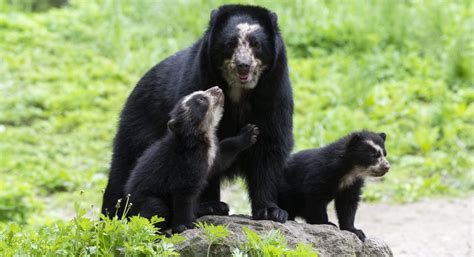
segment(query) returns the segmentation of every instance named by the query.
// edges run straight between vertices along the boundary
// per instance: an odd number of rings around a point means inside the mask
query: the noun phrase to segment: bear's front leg
[[[354,224],[356,212],[357,210],[363,185],[363,181],[359,180],[351,186],[339,192],[335,200],[335,207],[339,222],[340,229],[349,231],[355,234],[362,241],[364,241],[366,237],[362,230],[355,228]]]
[[[278,185],[278,180],[282,170],[282,162],[280,161],[271,159],[272,154],[271,150],[266,152],[254,153],[248,155],[249,159],[247,160],[248,166],[243,168],[246,172],[247,181],[249,190],[249,196],[251,200],[252,210],[252,217],[256,220],[271,220],[282,223],[286,222],[288,215],[286,211],[278,207],[277,203]]]
[[[220,141],[217,156],[209,175],[208,184],[201,194],[200,201],[197,211],[197,216],[200,217],[206,215],[228,215],[229,211],[229,206],[225,203],[220,201],[220,177],[224,171],[228,169],[236,160],[239,154],[250,147],[256,142],[259,131],[258,127],[253,124],[248,124],[241,129],[237,135]]]
[[[257,126],[253,124],[248,124],[242,128],[236,136],[227,138],[220,141],[219,145],[219,149],[217,155],[210,173],[210,177],[217,175],[217,176],[222,175],[222,172],[228,169],[236,160],[239,154],[243,151],[247,149],[257,142],[257,137],[259,133],[259,130]]]

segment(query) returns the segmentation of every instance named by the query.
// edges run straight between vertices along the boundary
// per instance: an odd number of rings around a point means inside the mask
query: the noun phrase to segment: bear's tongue
[[[241,81],[247,81],[249,77],[249,72],[238,72],[238,76]]]

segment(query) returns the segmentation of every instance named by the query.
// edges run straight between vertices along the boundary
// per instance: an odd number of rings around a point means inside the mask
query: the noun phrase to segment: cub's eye
[[[377,153],[373,153],[370,155],[374,158],[379,158],[381,156],[380,152],[375,152]]]
[[[207,99],[205,97],[201,96],[202,97],[197,98],[198,103],[202,104],[207,103]]]

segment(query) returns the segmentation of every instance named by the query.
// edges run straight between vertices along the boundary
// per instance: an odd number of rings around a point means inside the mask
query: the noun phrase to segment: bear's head
[[[176,135],[206,134],[211,135],[213,134],[223,114],[224,98],[222,90],[216,86],[204,91],[196,91],[182,98],[174,107],[170,114],[171,118],[168,123],[169,130]]]
[[[377,133],[366,131],[361,131],[349,135],[349,140],[347,145],[346,156],[351,164],[354,165],[360,176],[371,176],[378,177],[382,176],[389,171],[390,165],[386,158],[387,152],[385,148],[386,133]]]
[[[279,52],[279,35],[277,21],[277,15],[264,8],[260,7],[243,5],[224,5],[212,12],[208,32],[209,36],[208,43],[208,55],[213,66],[217,69],[219,74],[231,88],[246,89],[252,89],[256,87],[262,75],[273,67]]]

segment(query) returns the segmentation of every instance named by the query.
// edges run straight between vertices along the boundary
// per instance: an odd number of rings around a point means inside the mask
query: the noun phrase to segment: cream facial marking
[[[381,167],[386,166],[390,167],[390,166],[389,162],[385,158],[382,147],[376,144],[371,140],[366,140],[365,142],[373,148],[379,153],[379,157],[374,165],[368,166],[366,172],[366,176],[374,176],[379,177],[377,176],[382,176],[387,171],[383,171]]]
[[[364,142],[377,151],[380,155],[375,164],[366,167],[360,166],[355,166],[352,170],[342,177],[339,183],[339,190],[341,190],[352,185],[356,180],[370,176],[381,176],[386,172],[381,169],[382,165],[389,163],[384,156],[382,148],[371,140],[367,140]]]
[[[262,61],[256,58],[253,50],[248,39],[248,35],[261,29],[261,25],[257,24],[241,23],[236,26],[238,33],[238,42],[231,58],[224,61],[223,68],[222,66],[223,76],[231,88],[229,96],[233,102],[239,102],[243,90],[247,90],[255,88],[258,82],[260,76],[266,67],[262,63]],[[239,72],[238,64],[242,62],[248,65],[248,72]]]
[[[204,94],[204,91],[196,91],[186,96],[185,97],[182,102],[182,107],[187,113],[189,110],[189,108],[188,103],[190,99],[196,95],[203,94]]]
[[[384,155],[383,150],[380,146],[376,144],[371,140],[366,140],[365,142],[379,153],[379,156],[376,163],[375,164],[368,167],[364,173],[366,173],[366,176],[379,176],[384,174],[384,172],[381,172],[381,166],[388,163]]]
[[[378,152],[380,152],[381,156],[383,156],[383,150],[380,146],[376,144],[371,140],[366,140],[365,143],[366,143],[372,147]]]
[[[261,28],[259,24],[251,24],[245,23],[241,23],[236,26],[236,27],[239,31],[239,43],[242,42],[243,44],[244,40],[248,45],[248,41],[246,39],[247,35]]]

